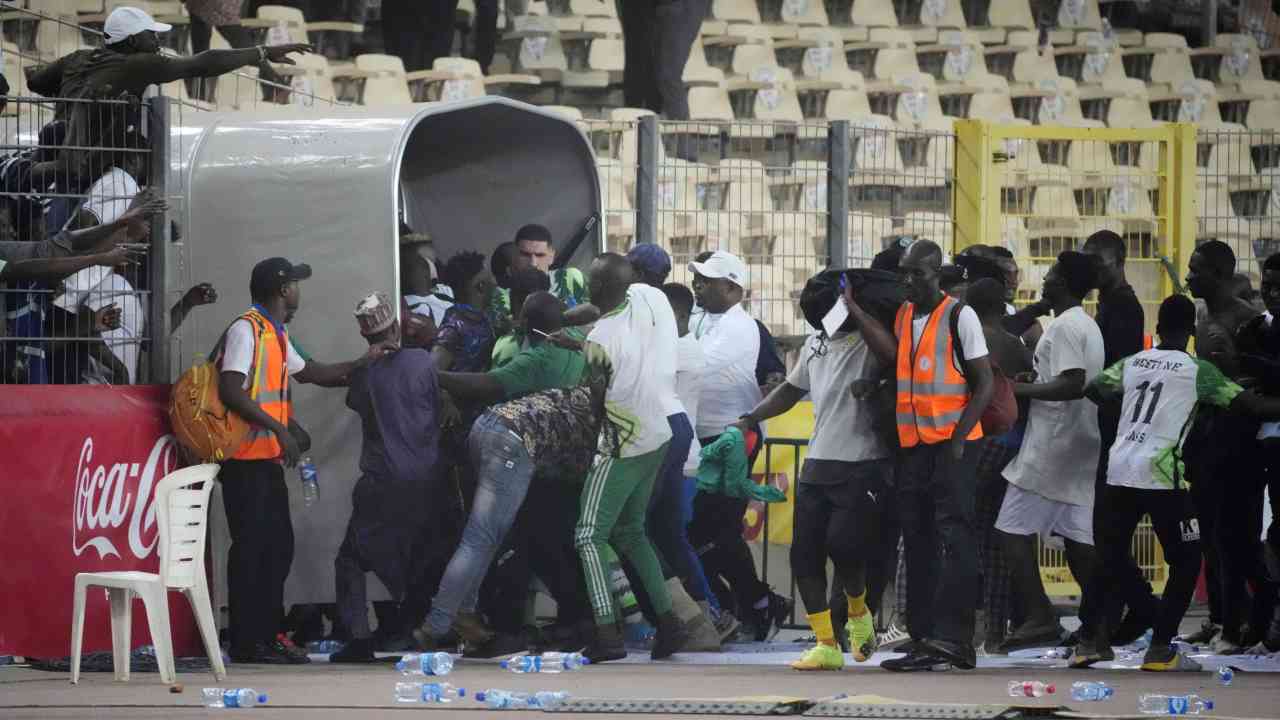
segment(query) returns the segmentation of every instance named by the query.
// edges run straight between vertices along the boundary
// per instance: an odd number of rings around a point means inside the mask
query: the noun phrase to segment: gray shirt
[[[0,241],[0,262],[9,262],[36,259],[47,259],[72,255],[71,234],[67,231],[63,230],[46,239],[34,242],[22,241]]]
[[[876,377],[880,366],[861,333],[839,333],[823,342],[816,333],[807,339],[799,360],[786,379],[788,383],[802,390],[808,391],[814,406],[815,424],[807,455],[809,459],[857,462],[888,457],[888,452],[880,438],[874,431],[875,415],[873,403],[868,399],[855,399],[849,388],[854,380]]]

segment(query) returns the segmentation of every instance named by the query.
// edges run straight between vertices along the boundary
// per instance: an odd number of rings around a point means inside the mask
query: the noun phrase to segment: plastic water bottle
[[[1014,697],[1041,697],[1048,694],[1054,694],[1056,690],[1056,686],[1038,681],[1011,681],[1008,685],[1008,695]]]
[[[212,708],[251,708],[268,702],[268,696],[251,688],[230,689],[216,688],[203,688],[203,697],[205,706]]]
[[[562,652],[548,652],[541,655],[539,672],[553,674],[568,671],[575,671],[590,663],[589,659],[577,652],[566,653]]]
[[[346,646],[342,641],[333,639],[324,639],[308,643],[307,648],[310,653],[328,655],[341,651]]]
[[[562,691],[539,691],[534,694],[534,699],[538,707],[544,710],[553,710],[570,698],[570,693]]]
[[[1206,714],[1214,708],[1213,700],[1193,695],[1174,696],[1155,694],[1145,694],[1139,697],[1138,709],[1141,713],[1160,715],[1193,715]]]
[[[459,688],[447,683],[400,682],[395,685],[395,701],[402,703],[447,703],[466,696],[466,688]]]
[[[498,689],[488,689],[475,695],[476,700],[484,703],[491,709],[528,709],[536,706],[537,700],[527,693],[507,691]]]
[[[448,653],[440,652],[433,653],[412,653],[404,655],[401,660],[397,662],[396,668],[402,675],[409,676],[421,675],[426,676],[444,676],[450,673],[454,664],[453,658]]]
[[[502,668],[516,674],[537,673],[541,671],[542,667],[542,658],[537,655],[525,653],[520,653],[500,662]]]
[[[1105,701],[1114,696],[1114,689],[1105,683],[1097,681],[1078,681],[1073,683],[1070,694],[1073,700],[1082,702],[1093,701]]]
[[[1153,630],[1147,630],[1139,639],[1134,642],[1134,647],[1139,650],[1145,650],[1150,648],[1153,635]]]
[[[302,493],[305,507],[312,507],[319,498],[318,477],[317,470],[311,458],[308,456],[302,459],[298,466],[302,485]]]
[[[1217,678],[1221,686],[1228,687],[1232,685],[1234,677],[1234,670],[1229,666],[1224,664],[1219,666],[1216,672]]]

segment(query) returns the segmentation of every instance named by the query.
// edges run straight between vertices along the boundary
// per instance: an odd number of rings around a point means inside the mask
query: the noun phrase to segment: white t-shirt
[[[1199,403],[1222,407],[1229,406],[1242,389],[1208,361],[1192,357],[1183,351],[1152,349],[1135,354],[1110,366],[1093,381],[1094,388],[1105,397],[1123,396],[1123,402],[1116,439],[1109,451],[1107,484],[1142,489],[1168,490],[1188,487],[1182,459],[1182,446]]]
[[[696,429],[700,398],[702,390],[706,361],[701,345],[691,332],[677,339],[677,360],[676,393],[692,426]],[[695,475],[699,465],[701,446],[695,433],[688,459],[684,468],[685,475],[690,476]]]
[[[1068,401],[1031,400],[1026,431],[1019,453],[1002,473],[1011,484],[1055,501],[1075,505],[1089,506],[1093,505],[1100,440],[1096,406],[1086,398]],[[1045,331],[1036,348],[1034,362],[1038,383],[1047,383],[1068,370],[1083,369],[1087,384],[1103,371],[1105,360],[1103,337],[1095,321],[1078,305],[1057,316]]]
[[[628,290],[628,299],[624,304],[598,320],[587,338],[586,351],[588,363],[608,365],[609,383],[605,399],[609,424],[618,431],[618,455],[626,459],[655,451],[671,439],[667,409],[680,403],[676,398],[677,328],[673,312],[665,294],[645,284],[632,284]],[[615,450],[608,445],[608,430],[602,432],[602,452],[609,454]]]
[[[145,310],[133,286],[122,275],[111,272],[95,286],[83,293],[79,293],[76,302],[94,312],[115,303],[121,311],[121,323],[119,328],[102,332],[100,336],[106,346],[127,370],[129,384],[135,383],[141,343],[145,332],[146,322]],[[107,384],[109,375],[106,368],[102,367],[97,360],[90,358],[82,377],[87,384]]]
[[[255,341],[253,327],[247,319],[237,319],[227,331],[223,357],[220,367],[221,372],[240,372],[246,376],[242,387],[247,390],[250,386],[249,371],[253,361],[255,350]],[[286,372],[291,376],[302,370],[306,363],[290,340],[288,344],[286,358]]]
[[[866,400],[855,399],[850,392],[850,385],[854,380],[873,377],[880,366],[860,332],[838,332],[824,344],[818,333],[810,335],[798,361],[786,379],[789,384],[808,392],[814,406],[815,424],[807,455],[809,459],[857,462],[888,457],[888,453],[879,436],[873,430],[875,419],[872,404]]]
[[[960,345],[962,346],[965,360],[972,360],[987,356],[989,352],[980,321],[972,308],[967,305],[961,309],[957,327],[959,336]],[[922,336],[930,316],[931,315],[913,315],[912,323],[913,341],[913,347],[918,345]],[[940,322],[950,322],[950,316],[940,318]],[[963,365],[957,362],[957,367],[963,369]],[[958,353],[955,359],[959,360]]]
[[[94,216],[100,225],[113,223],[128,210],[130,204],[139,191],[139,187],[135,179],[123,170],[113,166],[91,186],[81,209]],[[76,272],[64,280],[65,292],[54,301],[55,305],[70,312],[75,312],[85,293],[92,291],[102,285],[113,272],[112,267],[94,266]]]
[[[432,289],[432,293],[426,296],[407,294],[404,297],[411,312],[431,318],[438,328],[439,327],[447,310],[454,305],[452,290],[447,285],[437,284]],[[439,296],[446,296],[447,300]]]
[[[692,320],[691,333],[696,336],[703,349],[707,364],[695,431],[699,438],[717,437],[731,424],[753,409],[762,398],[755,373],[760,347],[760,332],[754,321],[739,304],[721,314],[703,313]]]

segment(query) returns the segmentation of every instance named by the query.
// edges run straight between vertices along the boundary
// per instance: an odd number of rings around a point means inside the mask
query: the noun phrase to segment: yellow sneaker
[[[849,645],[855,661],[864,662],[868,660],[878,647],[878,640],[875,630],[873,617],[871,612],[867,612],[862,615],[848,620],[845,627],[849,640]]]
[[[793,669],[801,671],[835,671],[842,670],[844,658],[839,648],[819,643],[809,650],[798,660],[790,664]]]

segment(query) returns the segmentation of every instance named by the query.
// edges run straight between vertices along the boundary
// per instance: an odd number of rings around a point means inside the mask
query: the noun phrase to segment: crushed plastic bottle
[[[1138,709],[1143,714],[1166,715],[1193,715],[1206,714],[1212,711],[1214,707],[1212,699],[1202,698],[1197,695],[1174,696],[1158,694],[1145,694],[1139,697]]]
[[[318,480],[318,472],[311,458],[308,456],[302,459],[298,466],[301,480],[304,505],[309,508],[315,504],[319,497]]]
[[[1012,681],[1008,683],[1008,695],[1014,697],[1041,697],[1048,694],[1054,694],[1056,691],[1056,686],[1038,681]]]
[[[475,694],[475,699],[486,704],[491,709],[528,709],[535,706],[536,700],[527,693],[507,691],[498,689],[489,689]]]
[[[1224,664],[1219,666],[1216,672],[1216,675],[1220,685],[1224,687],[1228,687],[1232,685],[1234,677],[1234,670],[1229,666]]]
[[[1148,629],[1140,638],[1133,643],[1134,648],[1141,651],[1144,650],[1149,649],[1151,645],[1153,634],[1152,630]]]
[[[412,653],[404,655],[401,660],[396,663],[396,668],[402,675],[409,676],[421,675],[428,676],[444,676],[450,673],[454,664],[453,658],[448,653],[440,652],[433,653]]]
[[[395,685],[395,701],[402,703],[448,703],[466,696],[466,690],[447,683],[400,682]]]
[[[345,643],[339,640],[328,639],[309,642],[307,645],[308,653],[327,655],[341,651],[345,647]]]
[[[202,692],[205,706],[212,708],[250,708],[268,703],[268,696],[251,688],[228,689],[220,688],[204,688]]]
[[[552,710],[558,707],[571,697],[570,693],[562,691],[539,691],[534,694],[534,699],[540,709],[547,710]]]
[[[1097,681],[1076,681],[1072,685],[1070,693],[1072,699],[1079,702],[1100,701],[1108,700],[1114,696],[1114,689],[1105,683]]]

